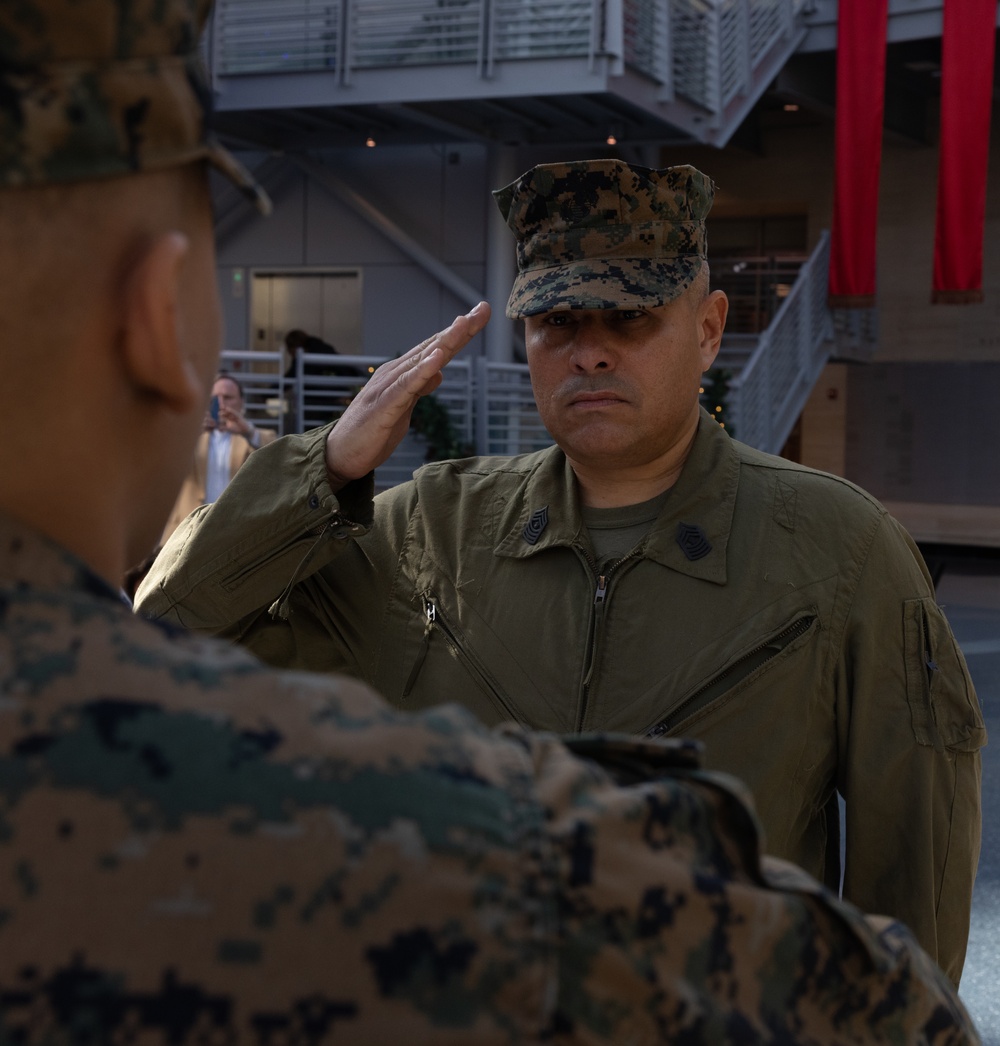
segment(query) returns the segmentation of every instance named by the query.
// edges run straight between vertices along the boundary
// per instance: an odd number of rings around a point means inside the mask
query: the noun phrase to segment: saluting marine
[[[596,738],[561,742],[514,729],[496,735],[453,706],[404,716],[353,679],[273,671],[245,651],[140,619],[120,600],[116,582],[156,541],[190,461],[216,370],[220,337],[206,161],[218,163],[253,194],[254,184],[207,136],[197,39],[209,5],[188,0],[29,0],[0,7],[0,409],[13,435],[0,446],[0,1041],[15,1043],[207,1042],[628,1043],[792,1040],[959,1043],[976,1035],[949,982],[901,924],[861,915],[793,867],[760,860],[755,821],[736,784],[702,772],[688,743]],[[409,402],[486,321],[481,307],[403,357],[385,394]]]

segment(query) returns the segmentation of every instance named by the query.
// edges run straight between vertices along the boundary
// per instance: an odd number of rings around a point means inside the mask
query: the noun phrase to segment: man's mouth
[[[625,402],[619,394],[609,390],[593,390],[595,391],[579,392],[569,397],[567,405],[584,408],[593,408],[618,404]]]

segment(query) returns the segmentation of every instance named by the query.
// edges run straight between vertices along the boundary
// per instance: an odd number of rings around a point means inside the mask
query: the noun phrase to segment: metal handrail
[[[762,450],[777,453],[784,444],[831,351],[833,334],[831,316],[826,304],[826,291],[829,260],[829,233],[824,232],[809,259],[804,263],[790,292],[778,310],[772,323],[760,336],[755,349],[742,369],[730,382],[730,415],[735,433],[740,440]]]
[[[221,353],[219,372],[230,374],[238,380],[243,392],[245,412],[246,417],[258,427],[273,429],[280,436],[287,431],[288,412],[286,406],[289,396],[293,394],[295,381],[284,374],[283,355],[280,351],[270,352],[251,350],[226,350]]]
[[[318,427],[338,417],[376,369],[394,357],[312,353],[300,349],[296,351],[293,385],[295,431]],[[473,362],[469,360],[453,360],[444,370],[441,384],[435,394],[447,408],[458,435],[464,442],[473,443],[474,408],[473,397]]]
[[[770,325],[762,334],[728,336],[754,349],[729,383],[728,414],[732,430],[743,443],[774,453],[780,451],[831,351],[833,334],[831,315],[826,306],[826,286],[829,257],[829,234],[824,232]],[[223,353],[223,367],[236,373],[244,384],[249,416],[258,424],[269,425],[280,433],[321,426],[339,415],[371,373],[391,357],[308,353],[300,349],[296,354],[293,376],[285,377],[281,352],[232,351]],[[479,454],[520,454],[552,445],[552,438],[544,427],[535,405],[528,367],[524,364],[500,363],[479,357],[452,361],[443,372],[443,382],[435,394],[447,408],[458,436]]]

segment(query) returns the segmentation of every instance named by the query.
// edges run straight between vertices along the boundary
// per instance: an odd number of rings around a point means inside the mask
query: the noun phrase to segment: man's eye
[[[561,327],[566,326],[570,323],[571,317],[568,311],[558,311],[549,314],[545,318],[546,325],[556,327]]]
[[[642,318],[645,314],[644,310],[638,309],[632,310],[616,310],[616,319],[623,322],[633,321]]]

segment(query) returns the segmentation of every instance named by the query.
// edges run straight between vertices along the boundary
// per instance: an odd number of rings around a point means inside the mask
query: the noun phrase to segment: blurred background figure
[[[161,545],[171,535],[181,521],[199,505],[213,503],[226,487],[234,475],[254,450],[276,438],[274,430],[256,427],[245,415],[245,400],[241,383],[230,374],[219,373],[213,383],[211,406],[205,416],[202,433],[196,445],[191,469],[185,480],[162,536]]]
[[[295,377],[296,351],[300,348],[308,354],[337,356],[338,352],[335,346],[314,335],[309,334],[302,329],[295,329],[288,332],[283,340],[288,360],[285,370],[285,377]],[[307,356],[305,364],[310,374],[354,377],[365,375],[362,370],[354,366],[343,364],[323,364],[311,365]]]

